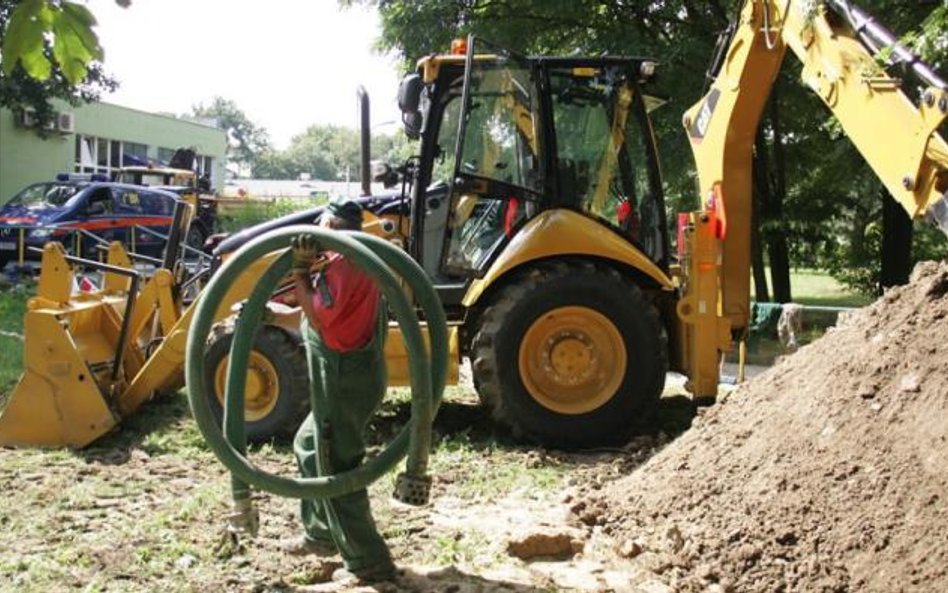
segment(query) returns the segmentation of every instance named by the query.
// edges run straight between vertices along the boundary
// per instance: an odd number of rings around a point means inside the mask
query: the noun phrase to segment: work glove
[[[305,234],[301,234],[291,239],[291,248],[293,256],[293,269],[294,273],[308,275],[316,262],[324,261],[325,257],[319,247],[317,239],[311,235]]]

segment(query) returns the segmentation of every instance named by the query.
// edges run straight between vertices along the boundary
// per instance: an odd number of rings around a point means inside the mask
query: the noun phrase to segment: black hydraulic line
[[[178,253],[183,234],[183,225],[187,210],[190,206],[183,201],[178,200],[175,204],[170,232],[165,246],[165,250],[162,267],[168,270],[173,270],[175,265],[178,260]]]
[[[123,359],[132,314],[137,297],[140,279],[140,277],[136,272],[131,278],[131,283],[126,301],[126,305],[120,331],[112,374],[111,378],[113,382],[118,379],[119,371]]]
[[[705,83],[702,91],[702,95],[706,94],[719,74],[725,58],[727,50],[737,29],[740,16],[743,11],[746,0],[741,0],[737,5],[737,9],[735,14],[730,20],[727,27],[719,33],[712,55],[712,58],[705,75]]]
[[[895,35],[868,13],[860,8],[851,4],[848,0],[829,0],[835,12],[845,18],[853,29],[870,48],[877,55],[882,48],[889,48],[897,59],[911,68],[920,79],[930,86],[948,90],[948,83],[928,64],[908,48],[899,42]]]
[[[208,277],[211,271],[211,268],[205,268],[194,274],[186,281],[180,287],[182,291],[186,289],[199,280]]]

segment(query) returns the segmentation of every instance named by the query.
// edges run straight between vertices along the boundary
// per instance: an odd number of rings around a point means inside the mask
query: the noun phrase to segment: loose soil
[[[948,340],[948,264],[931,262],[918,265],[908,286],[891,290],[873,305],[848,315],[822,338],[735,391],[695,419],[693,428],[634,472],[596,491],[588,488],[574,512],[587,523],[597,525],[615,539],[619,550],[643,567],[662,575],[662,581],[677,591],[948,591]]]
[[[587,482],[605,483],[625,475],[691,423],[692,407],[682,397],[667,399],[661,411],[666,433],[637,439],[626,448],[569,455],[516,446],[497,433],[470,389],[454,392],[439,412],[431,472],[434,481],[431,503],[422,508],[406,507],[390,500],[395,475],[386,476],[369,488],[374,515],[401,571],[396,582],[360,588],[330,581],[333,570],[341,566],[340,558],[294,557],[281,550],[281,543],[300,534],[297,502],[260,492],[256,497],[261,529],[255,538],[233,538],[224,530],[230,507],[228,473],[202,443],[182,395],[151,403],[126,422],[122,429],[80,452],[0,449],[0,592],[96,591],[279,592],[395,591],[467,593],[480,592],[639,591],[638,585],[667,591],[654,574],[613,553],[613,542],[583,525],[569,510],[575,501],[568,492]],[[386,404],[370,430],[373,449],[385,444],[410,415],[408,403]],[[273,473],[291,476],[297,474],[289,443],[279,443],[251,451],[253,462]]]

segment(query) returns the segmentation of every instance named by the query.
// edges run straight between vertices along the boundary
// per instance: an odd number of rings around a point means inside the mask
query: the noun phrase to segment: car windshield
[[[74,184],[54,182],[32,184],[22,190],[8,202],[12,205],[20,205],[32,210],[37,209],[61,207],[79,191],[80,187]]]

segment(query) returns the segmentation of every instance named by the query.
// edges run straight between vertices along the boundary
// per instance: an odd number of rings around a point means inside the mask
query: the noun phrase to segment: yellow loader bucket
[[[94,344],[95,340],[76,339],[64,323],[59,311],[52,309],[40,309],[27,312],[25,323],[25,370],[0,418],[0,445],[57,447],[61,446],[84,447],[116,425],[119,420],[110,410],[100,391],[97,381],[80,353],[80,343],[89,351],[101,349],[102,343]],[[86,310],[84,316],[97,317],[103,314]],[[103,311],[105,307],[99,303],[98,308]]]
[[[118,351],[123,329],[121,309],[127,298],[120,295],[71,295],[72,275],[64,252],[59,244],[51,243],[44,249],[42,273],[36,297],[30,299],[24,323],[24,372],[0,417],[0,446],[84,447],[117,425],[120,417],[111,409],[109,402],[129,370],[133,371],[143,363],[140,349],[128,344],[122,352]]]

